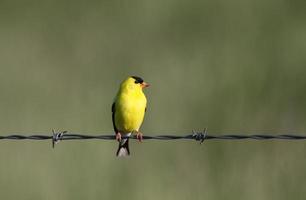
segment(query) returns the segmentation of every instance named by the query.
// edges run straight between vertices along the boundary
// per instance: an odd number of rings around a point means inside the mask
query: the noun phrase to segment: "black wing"
[[[112,105],[112,120],[113,126],[115,133],[118,133],[118,129],[116,128],[115,121],[115,101]]]

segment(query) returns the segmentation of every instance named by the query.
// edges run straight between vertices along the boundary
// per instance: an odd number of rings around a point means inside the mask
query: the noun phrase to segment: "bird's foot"
[[[141,132],[137,132],[136,137],[140,143],[141,141],[142,143],[143,138],[143,134]]]
[[[121,134],[122,133],[118,132],[116,134],[116,140],[120,142],[121,142],[122,138]]]

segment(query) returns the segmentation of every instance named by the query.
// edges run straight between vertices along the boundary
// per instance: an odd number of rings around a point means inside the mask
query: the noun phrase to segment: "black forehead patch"
[[[135,76],[130,76],[135,79],[135,83],[138,84],[138,83],[141,84],[144,82],[142,78]]]

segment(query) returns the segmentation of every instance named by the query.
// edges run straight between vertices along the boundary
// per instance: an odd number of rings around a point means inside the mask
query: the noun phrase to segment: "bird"
[[[132,134],[136,134],[136,138],[141,142],[143,139],[143,134],[139,130],[142,124],[146,111],[147,104],[147,100],[145,95],[142,89],[149,87],[149,84],[147,83],[141,78],[137,76],[128,76],[120,85],[119,89],[112,105],[112,120],[113,126],[115,133],[116,139],[119,143],[118,150],[117,148],[116,156],[121,157],[130,155],[129,144],[129,139],[125,138],[131,136]]]

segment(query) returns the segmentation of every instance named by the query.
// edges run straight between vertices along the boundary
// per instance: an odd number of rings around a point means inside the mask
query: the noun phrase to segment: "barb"
[[[143,136],[143,140],[194,140],[199,141],[202,143],[207,140],[247,140],[245,139],[254,140],[306,140],[306,135],[292,134],[279,134],[275,135],[265,134],[257,134],[251,135],[235,134],[213,135],[208,135],[206,127],[203,132],[197,132],[193,131],[192,134],[180,135],[165,135],[147,136]],[[90,140],[94,139],[101,140],[115,140],[115,134],[105,135],[95,135],[75,134],[73,133],[67,134],[67,131],[57,132],[52,129],[52,135],[22,135],[16,134],[4,136],[0,136],[0,140],[52,140],[52,144],[53,148],[59,141],[64,140]],[[137,139],[136,136],[125,137],[121,137],[124,138]]]
[[[59,143],[59,141],[63,139],[64,132],[65,133],[67,133],[67,131],[57,132],[53,129],[52,130],[53,135],[52,140],[52,146],[54,149],[55,145],[55,144]]]

